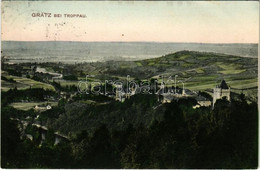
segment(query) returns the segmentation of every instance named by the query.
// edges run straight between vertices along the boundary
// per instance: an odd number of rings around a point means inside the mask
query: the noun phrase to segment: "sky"
[[[182,2],[178,1],[166,2],[160,1],[154,2],[136,1],[134,2],[124,1],[29,1],[3,1],[2,6],[1,25],[2,23],[1,40],[20,41],[115,41],[134,42],[138,41],[145,42],[185,42],[208,43],[258,43],[259,31],[259,3],[256,1],[201,1],[197,2],[191,1]],[[87,18],[65,18],[63,14],[84,14]],[[51,13],[53,17],[32,17],[33,13]],[[62,14],[62,17],[56,18],[53,14]]]

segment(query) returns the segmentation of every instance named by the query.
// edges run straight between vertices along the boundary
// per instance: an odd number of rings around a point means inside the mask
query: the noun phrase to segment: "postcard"
[[[9,169],[15,168],[52,169],[206,169],[210,168],[229,169],[258,168],[258,123],[258,53],[259,31],[259,2],[255,1],[70,1],[2,1],[1,10],[1,167]]]

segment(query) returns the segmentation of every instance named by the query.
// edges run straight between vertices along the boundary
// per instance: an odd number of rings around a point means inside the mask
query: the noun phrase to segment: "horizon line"
[[[70,42],[87,43],[172,43],[192,44],[260,44],[257,42],[245,42],[247,43],[239,42],[181,42],[165,41],[166,42],[158,41],[65,41],[67,40],[63,41],[62,40],[56,41],[51,40],[49,41],[42,40],[32,41],[25,41],[9,40],[1,40],[1,42]]]

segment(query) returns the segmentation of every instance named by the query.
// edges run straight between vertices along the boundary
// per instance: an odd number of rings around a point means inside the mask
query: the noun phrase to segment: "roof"
[[[208,99],[204,97],[199,95],[199,96],[196,97],[196,100],[199,101],[210,101]]]
[[[188,89],[185,89],[185,94],[188,95],[195,95],[197,94],[192,91]]]
[[[225,89],[229,89],[228,85],[226,84],[225,80],[222,80],[220,86],[220,88]]]
[[[167,88],[160,88],[158,91],[158,93],[159,95],[171,93],[169,94],[175,94],[175,88],[167,87],[169,88],[165,87]],[[176,94],[182,94],[182,91],[183,89],[177,87],[176,90]],[[185,90],[186,92],[186,89]]]
[[[165,97],[162,99],[167,100],[173,100],[174,97],[172,95],[168,94],[162,96]]]

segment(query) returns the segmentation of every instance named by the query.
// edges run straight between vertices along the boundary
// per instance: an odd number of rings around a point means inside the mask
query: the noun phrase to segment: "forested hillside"
[[[137,96],[132,100],[121,103],[116,102],[105,109],[104,106],[96,106],[96,110],[88,110],[92,107],[84,107],[86,106],[72,108],[72,104],[60,103],[55,110],[57,114],[49,117],[47,112],[46,118],[53,121],[53,127],[58,129],[49,129],[45,141],[39,147],[40,141],[40,132],[34,127],[28,126],[27,131],[34,137],[32,141],[24,138],[20,140],[17,125],[17,121],[9,119],[17,113],[17,117],[25,117],[29,114],[33,116],[32,111],[18,111],[6,105],[2,105],[2,122],[1,126],[2,134],[2,167],[7,168],[257,168],[257,147],[258,149],[257,131],[258,127],[257,104],[255,103],[248,104],[245,100],[244,95],[240,95],[239,99],[229,102],[225,100],[218,100],[215,106],[214,110],[202,107],[198,109],[191,108],[197,102],[192,99],[185,99],[162,105],[149,114],[146,112],[153,110],[153,106],[156,102],[148,96]],[[71,131],[70,139],[53,146],[54,138],[53,132],[59,130],[65,133]],[[63,106],[71,108],[63,113]],[[123,117],[126,122],[121,122]],[[81,126],[84,121],[86,126]],[[88,127],[93,127],[90,131]],[[90,112],[95,111],[95,114]]]

